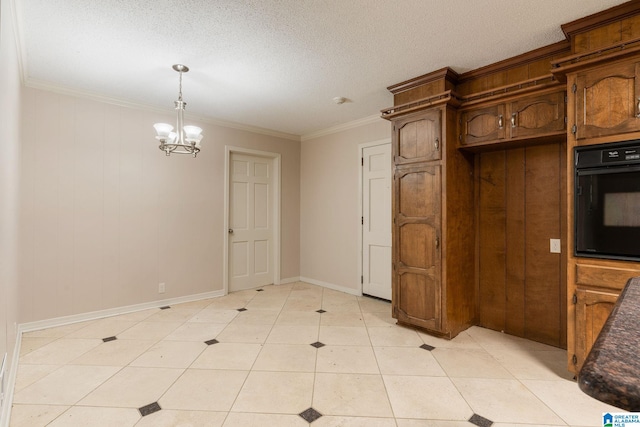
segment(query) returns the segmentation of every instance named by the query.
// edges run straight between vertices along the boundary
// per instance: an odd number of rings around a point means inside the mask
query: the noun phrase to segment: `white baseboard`
[[[0,427],[9,427],[9,423],[13,401],[13,396],[18,368],[18,361],[21,345],[21,334],[19,328],[18,328],[13,354],[10,361],[6,361],[9,365],[8,373],[5,371],[4,375],[9,375],[6,379],[6,385],[4,398],[2,406],[0,409]]]
[[[362,296],[361,290],[357,289],[349,288],[342,286],[309,278],[300,276],[300,281],[305,282],[319,286],[338,291],[346,293],[357,296]]]
[[[281,285],[284,284],[294,283],[299,281],[301,280],[299,276],[297,277],[293,277],[285,279],[281,279],[280,282]]]
[[[224,296],[224,290],[218,290],[209,292],[167,299],[91,312],[19,324],[17,330],[15,347],[12,359],[9,365],[9,369],[3,405],[0,409],[0,427],[8,427],[13,399],[13,395],[18,367],[18,358],[20,353],[22,334],[27,332],[54,327],[62,326],[79,322],[99,319],[154,308],[212,298]]]
[[[27,332],[66,325],[74,323],[114,316],[154,308],[200,300],[210,298],[224,296],[224,290],[218,290],[204,293],[160,300],[144,303],[90,312],[67,316],[20,324],[19,327],[21,332]]]

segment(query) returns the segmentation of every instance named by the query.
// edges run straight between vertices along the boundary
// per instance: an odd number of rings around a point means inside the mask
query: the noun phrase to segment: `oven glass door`
[[[581,256],[620,259],[640,259],[640,166],[626,167],[617,168],[605,168],[578,170],[576,175],[575,208],[575,251],[577,256]]]

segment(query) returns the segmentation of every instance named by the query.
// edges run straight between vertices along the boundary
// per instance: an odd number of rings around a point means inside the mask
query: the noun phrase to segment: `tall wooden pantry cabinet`
[[[456,149],[456,101],[449,88],[457,75],[449,68],[388,88],[394,95],[396,106],[383,112],[383,117],[392,121],[393,127],[393,287],[392,304],[393,316],[401,324],[420,328],[433,334],[451,338],[474,323],[476,314],[474,271],[473,158]]]

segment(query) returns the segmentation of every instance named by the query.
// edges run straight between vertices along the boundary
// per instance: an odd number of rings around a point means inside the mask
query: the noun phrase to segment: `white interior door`
[[[392,264],[391,251],[392,232],[391,227],[391,143],[366,147],[362,149],[362,215],[362,268],[363,293],[384,299],[391,300],[391,268]]]
[[[273,168],[272,159],[268,158],[237,153],[231,153],[229,171],[230,175],[229,202],[229,267],[229,291],[235,291],[254,288],[274,283],[273,262],[273,227],[272,208],[271,204],[273,199]]]

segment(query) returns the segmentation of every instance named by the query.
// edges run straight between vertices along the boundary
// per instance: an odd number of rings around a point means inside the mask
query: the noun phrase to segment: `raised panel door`
[[[630,132],[640,131],[640,92],[639,63],[616,64],[587,71],[578,74],[576,80],[575,94],[576,110],[576,139],[591,138]]]
[[[441,165],[426,165],[396,168],[394,179],[394,226],[393,230],[394,252],[393,294],[392,298],[394,315],[398,321],[438,331],[441,326],[441,260],[440,249],[441,227]]]
[[[599,334],[614,307],[618,297],[618,293],[596,291],[585,289],[578,289],[576,292],[576,323],[575,352],[576,372],[578,372]]]
[[[460,114],[460,144],[465,145],[493,141],[499,141],[505,139],[506,133],[505,103],[466,111]]]
[[[510,103],[510,138],[537,137],[547,135],[562,134],[566,131],[565,116],[565,91],[530,97]]]
[[[394,164],[402,164],[437,160],[441,159],[442,142],[441,133],[441,110],[434,110],[415,116],[396,121],[394,125],[393,139],[394,159]]]

